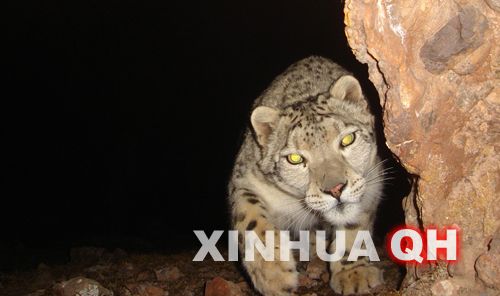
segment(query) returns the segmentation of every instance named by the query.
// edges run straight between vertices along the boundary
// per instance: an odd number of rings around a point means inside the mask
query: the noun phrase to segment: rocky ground
[[[175,254],[129,254],[119,249],[112,252],[99,248],[86,247],[71,250],[71,260],[67,265],[51,266],[40,264],[36,270],[4,274],[0,275],[0,294],[7,296],[20,295],[40,296],[45,295],[71,296],[78,295],[82,296],[115,295],[157,296],[176,295],[188,296],[197,295],[213,296],[232,295],[257,295],[246,282],[236,262],[215,262],[209,259],[202,262],[192,262],[196,251],[188,251]],[[328,273],[325,262],[313,261],[299,265],[301,287],[297,293],[301,295],[335,295],[328,286]],[[382,258],[380,265],[384,270],[384,276],[387,285],[378,289],[375,295],[399,295],[396,289],[402,277],[400,269],[390,261]]]

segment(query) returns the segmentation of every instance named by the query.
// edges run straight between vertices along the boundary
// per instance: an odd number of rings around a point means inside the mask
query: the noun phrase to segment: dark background
[[[376,111],[380,113],[375,92],[367,80],[366,67],[356,61],[347,44],[343,29],[342,4],[337,0],[293,1],[206,1],[177,3],[149,1],[76,1],[18,3],[7,25],[6,45],[8,53],[4,56],[2,98],[2,111],[1,216],[0,265],[2,269],[25,268],[42,261],[64,261],[71,247],[85,245],[116,247],[139,251],[158,250],[169,252],[196,246],[197,241],[192,229],[227,229],[226,186],[234,158],[247,122],[252,102],[273,78],[293,62],[313,54],[330,58],[354,72],[363,83]],[[399,200],[401,189],[394,189],[387,199],[390,210],[381,213],[382,229],[402,217]]]

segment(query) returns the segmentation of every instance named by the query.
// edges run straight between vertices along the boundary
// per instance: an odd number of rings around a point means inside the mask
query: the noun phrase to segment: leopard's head
[[[282,190],[302,201],[309,208],[321,213],[338,213],[338,219],[344,219],[346,214],[352,216],[360,207],[369,206],[372,200],[377,197],[381,189],[381,166],[378,160],[374,128],[374,119],[367,107],[367,103],[358,81],[354,77],[347,75],[337,80],[328,91],[304,102],[296,103],[280,110],[264,106],[257,107],[252,113],[251,120],[256,139],[260,147],[261,155],[259,165],[265,176]]]

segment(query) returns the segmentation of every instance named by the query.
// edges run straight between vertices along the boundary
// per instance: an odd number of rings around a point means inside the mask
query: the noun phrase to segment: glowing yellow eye
[[[302,163],[304,160],[302,156],[298,154],[294,153],[290,154],[287,157],[288,162],[295,165]]]
[[[342,146],[346,147],[346,146],[350,145],[354,142],[355,138],[354,133],[350,133],[352,134],[349,134],[343,137],[341,141]]]

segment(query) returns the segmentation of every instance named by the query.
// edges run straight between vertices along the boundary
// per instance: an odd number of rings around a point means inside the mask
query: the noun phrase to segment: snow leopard
[[[376,213],[383,187],[383,163],[378,155],[373,116],[359,82],[351,73],[329,59],[317,56],[311,56],[293,64],[274,80],[266,90],[255,100],[241,147],[237,155],[228,188],[232,228],[242,234],[251,230],[255,232],[259,239],[265,243],[265,230],[275,231],[275,258],[279,258],[280,249],[278,231],[287,229],[294,238],[302,230],[346,230],[346,254],[344,258],[330,263],[330,286],[338,294],[367,293],[374,287],[383,283],[382,271],[366,258],[348,262],[347,257],[359,229],[372,232]],[[241,261],[255,289],[263,295],[292,295],[298,287],[298,273],[295,259],[266,261],[257,252],[254,261]],[[243,237],[239,238],[240,253],[244,253]],[[332,238],[329,249],[333,248],[336,238]]]

